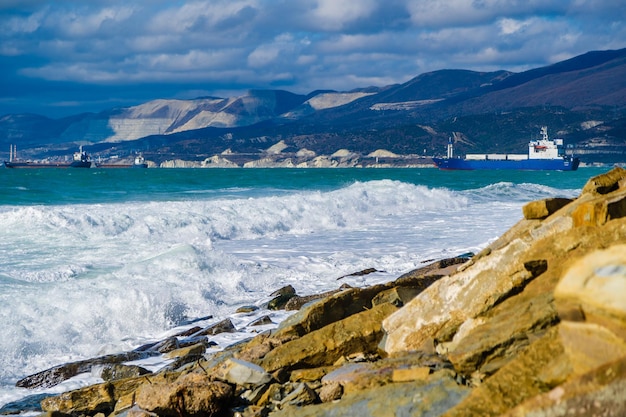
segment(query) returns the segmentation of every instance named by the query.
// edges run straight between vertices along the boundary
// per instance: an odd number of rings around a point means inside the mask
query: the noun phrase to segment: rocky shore
[[[299,416],[626,416],[626,169],[617,168],[589,180],[577,199],[550,199],[531,202],[523,207],[524,218],[480,253],[439,260],[387,283],[361,288],[345,286],[318,296],[300,297],[289,287],[278,290],[267,308],[298,310],[275,329],[216,352],[210,339],[219,332],[237,332],[229,319],[203,327],[196,327],[162,341],[127,352],[58,366],[24,378],[17,385],[30,388],[51,386],[81,373],[101,369],[102,383],[58,395],[38,397],[3,409],[4,414],[36,411],[53,416]],[[172,362],[155,373],[126,362],[155,355],[165,355]]]

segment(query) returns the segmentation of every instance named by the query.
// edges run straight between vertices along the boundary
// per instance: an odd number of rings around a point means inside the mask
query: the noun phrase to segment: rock
[[[264,358],[260,361],[260,365],[268,372],[272,372],[282,368],[290,369],[299,368],[311,368],[333,364],[338,358],[357,352],[375,352],[378,344],[383,335],[381,323],[383,319],[396,310],[395,306],[388,304],[384,304],[357,314],[355,314],[279,346],[267,353]]]
[[[113,385],[107,382],[107,383],[93,385],[88,387],[63,393],[55,397],[49,397],[42,400],[42,408],[44,411],[70,413],[78,414],[79,413],[88,413],[93,414],[100,412],[107,414],[113,410],[116,401],[114,396]]]
[[[42,412],[41,403],[42,400],[48,397],[55,396],[52,394],[45,394],[37,394],[28,396],[17,401],[7,403],[0,407],[0,415],[15,415],[23,413],[34,412]]]
[[[319,395],[320,400],[325,403],[337,400],[341,398],[343,394],[343,388],[341,384],[337,382],[331,382],[323,385],[321,389]]]
[[[145,375],[134,378],[127,378],[93,385],[63,393],[59,395],[45,398],[41,401],[42,410],[48,412],[70,414],[94,414],[97,412],[102,412],[108,414],[114,410],[114,405],[123,398],[128,398],[128,403],[132,404],[133,393],[142,385],[148,383],[166,384],[172,382],[178,377],[179,373],[160,373],[153,375]]]
[[[592,178],[586,183],[582,190],[582,194],[600,195],[604,195],[619,189],[623,189],[626,188],[626,169],[619,167],[615,167],[610,171]]]
[[[529,219],[543,219],[547,217],[573,201],[572,199],[562,198],[550,198],[531,202],[522,207],[524,218]]]
[[[565,274],[555,289],[554,294],[558,311],[563,318],[572,317],[571,311],[580,312],[581,318],[589,322],[599,323],[611,329],[626,340],[626,244],[617,244],[605,249],[600,249],[590,253],[576,261]]]
[[[350,288],[318,301],[310,305],[289,317],[279,325],[274,337],[293,336],[301,336],[340,320],[363,311],[372,307],[371,301],[373,297],[381,291],[389,287],[385,285],[375,285],[375,286],[364,288]]]
[[[154,352],[142,352],[135,351],[118,354],[107,355],[95,358],[60,365],[34,374],[17,381],[16,386],[26,388],[46,388],[54,386],[68,379],[81,373],[90,372],[94,367],[109,364],[119,363],[147,358],[154,355]]]
[[[203,355],[206,351],[206,344],[202,342],[195,344],[178,349],[170,351],[163,356],[166,358],[172,359],[176,358],[188,356],[198,356]]]
[[[259,309],[259,307],[250,305],[246,306],[242,306],[238,308],[237,307],[236,313],[248,313],[253,312]]]
[[[212,324],[193,334],[191,337],[203,336],[208,335],[215,335],[221,333],[233,333],[237,331],[230,319],[225,319],[217,323]]]
[[[268,384],[272,378],[263,368],[255,364],[238,359],[232,358],[226,360],[212,372],[215,377],[227,382],[238,385],[244,386]]]
[[[265,325],[274,324],[270,317],[267,315],[265,315],[255,320],[248,324],[248,326],[260,326]]]
[[[592,370],[545,393],[534,397],[522,403],[501,416],[504,417],[530,417],[551,416],[555,417],[584,416],[622,416],[626,415],[626,357]]]
[[[319,300],[333,295],[341,291],[342,289],[332,290],[327,292],[305,296],[300,296],[296,295],[288,300],[284,307],[288,311],[298,310],[308,303],[312,301]],[[346,288],[350,288],[349,286]]]
[[[382,291],[375,296],[372,300],[372,305],[378,305],[386,303],[390,303],[400,308],[424,290],[422,288],[408,287],[395,287],[390,289]]]
[[[572,377],[577,377],[607,363],[626,356],[626,344],[605,328],[592,324],[565,322],[548,330],[544,336],[534,342],[471,392],[465,400],[445,414],[446,417],[461,416],[497,416],[534,397],[542,394],[558,386]]]
[[[519,260],[530,245],[520,238],[516,238],[507,245],[495,251],[461,271],[436,281],[396,313],[387,318],[383,324],[387,334],[384,349],[389,354],[420,349],[438,333],[444,334],[446,338],[451,336],[464,321],[486,311],[494,305],[511,295],[520,291],[530,281],[535,278],[538,270],[535,265],[525,265]],[[502,278],[494,279],[495,275]]]
[[[141,409],[155,413],[160,416],[167,416],[176,417],[185,416],[194,417],[223,415],[233,399],[233,390],[231,386],[219,381],[211,381],[207,375],[198,373],[191,373],[179,377],[173,384],[161,383],[144,384],[137,390],[136,403]]]
[[[325,417],[348,416],[370,417],[391,416],[440,416],[448,409],[460,402],[469,392],[468,388],[459,386],[448,375],[437,375],[426,381],[417,381],[391,384],[362,391],[349,395],[343,395],[340,401],[302,407],[289,407],[273,413],[271,417]]]
[[[296,296],[296,292],[294,288],[290,285],[288,285],[278,290],[271,294],[274,298],[268,302],[267,308],[271,310],[278,310],[284,308],[285,304],[292,298]]]
[[[585,226],[595,226],[602,225],[611,220],[626,217],[626,191],[617,191],[609,197],[605,196],[582,202],[577,206],[576,210],[571,214],[574,222],[574,226],[578,227]]]
[[[134,377],[138,377],[142,375],[150,374],[152,372],[140,366],[133,365],[117,364],[109,364],[104,366],[100,374],[101,378],[106,381],[111,381],[128,378]]]
[[[320,401],[317,395],[313,389],[311,389],[307,383],[302,382],[297,384],[294,390],[292,391],[281,400],[279,404],[280,409],[286,406],[302,406],[312,404]]]
[[[394,369],[391,378],[392,382],[404,382],[422,380],[426,380],[428,377],[431,371],[429,367],[413,367],[415,368]]]

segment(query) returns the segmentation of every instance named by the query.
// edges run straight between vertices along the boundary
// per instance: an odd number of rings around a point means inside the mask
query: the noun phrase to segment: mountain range
[[[140,152],[156,163],[174,159],[201,161],[220,155],[231,159],[250,160],[269,155],[330,155],[338,152],[365,155],[384,149],[388,155],[410,155],[429,156],[444,153],[448,138],[453,137],[458,152],[523,152],[529,139],[537,137],[540,126],[548,126],[550,135],[564,138],[571,151],[588,161],[626,162],[626,49],[591,52],[547,66],[518,73],[506,71],[482,72],[446,69],[422,74],[402,84],[363,88],[345,92],[318,90],[304,96],[281,90],[251,90],[244,96],[227,98],[203,97],[191,100],[153,100],[137,106],[111,109],[98,113],[86,113],[60,119],[53,119],[31,114],[10,114],[0,117],[0,150],[16,145],[22,158],[43,158],[71,154],[80,144],[93,155],[104,158]]]

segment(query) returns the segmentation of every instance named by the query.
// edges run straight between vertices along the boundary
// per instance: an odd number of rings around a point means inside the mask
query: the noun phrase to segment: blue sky
[[[520,71],[546,65],[593,50],[620,49],[626,47],[626,6],[615,0],[211,0],[204,1],[126,0],[0,0],[0,114],[31,112],[56,117],[134,105],[156,98],[185,98],[240,95],[250,88],[281,89],[304,94],[320,88],[347,91],[355,88],[401,83],[425,72],[441,69],[500,70]]]

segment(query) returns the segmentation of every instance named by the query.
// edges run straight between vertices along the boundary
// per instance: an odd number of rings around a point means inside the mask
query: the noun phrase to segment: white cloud
[[[363,18],[369,17],[373,11],[377,9],[377,2],[373,0],[345,1],[329,0],[317,0],[315,6],[312,11],[312,17],[316,22],[319,27],[328,30],[340,30],[350,23]]]

